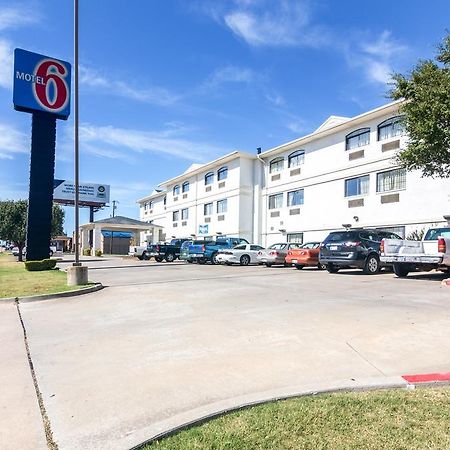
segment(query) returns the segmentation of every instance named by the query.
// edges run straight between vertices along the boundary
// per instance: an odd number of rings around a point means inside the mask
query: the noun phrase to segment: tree
[[[424,176],[439,177],[448,177],[450,173],[450,35],[447,35],[438,49],[438,53],[434,60],[420,60],[409,75],[394,74],[394,86],[389,95],[393,100],[406,99],[400,108],[400,112],[404,115],[404,123],[405,129],[409,136],[407,147],[398,154],[398,162],[408,170],[420,169]]]
[[[19,200],[17,201],[0,201],[0,239],[11,241],[15,245],[19,248],[19,261],[22,261],[22,251],[26,241],[27,216],[28,206],[28,200]],[[58,205],[53,205],[52,218],[52,236],[54,236],[63,234],[64,214],[65,216],[64,210]]]

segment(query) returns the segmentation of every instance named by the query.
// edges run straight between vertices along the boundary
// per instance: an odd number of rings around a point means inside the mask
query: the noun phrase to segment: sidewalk
[[[1,344],[0,357],[2,369],[0,372],[0,446],[1,450],[15,450],[20,449],[33,450],[47,449],[44,429],[26,353],[22,329],[16,308],[14,303],[4,304],[0,303],[0,340]]]

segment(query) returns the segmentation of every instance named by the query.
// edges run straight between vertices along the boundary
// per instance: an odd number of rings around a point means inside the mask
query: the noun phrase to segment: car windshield
[[[306,249],[315,249],[319,247],[320,243],[316,242],[309,242],[311,243],[306,243],[301,246],[301,248]]]
[[[424,238],[424,240],[438,240],[439,237],[450,238],[450,228],[436,228],[434,229],[429,229],[426,234]]]
[[[246,245],[244,244],[240,245],[238,245],[232,248],[235,250],[244,250],[246,249]]]
[[[268,249],[273,249],[280,250],[285,248],[286,246],[286,244],[284,243],[276,243],[278,244],[274,244],[268,247]]]
[[[192,242],[193,241],[186,241],[182,243],[181,248],[184,249],[188,248],[190,244],[191,246]]]

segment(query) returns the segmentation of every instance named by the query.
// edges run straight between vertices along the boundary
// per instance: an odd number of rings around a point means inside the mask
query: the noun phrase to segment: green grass
[[[145,447],[148,450],[232,450],[286,450],[348,450],[352,449],[379,450],[383,449],[398,450],[450,449],[450,386],[440,388],[422,388],[411,391],[397,390],[331,394],[305,397],[266,404],[238,411],[189,429]]]
[[[0,298],[17,297],[64,292],[73,290],[77,290],[84,286],[67,286],[67,274],[58,270],[54,270],[35,272],[26,271],[23,262],[17,262],[15,257],[4,253],[0,253]]]

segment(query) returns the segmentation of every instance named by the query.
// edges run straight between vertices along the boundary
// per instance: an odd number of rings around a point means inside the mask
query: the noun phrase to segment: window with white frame
[[[346,136],[346,150],[350,150],[364,146],[370,144],[370,128],[363,128],[356,130]]]
[[[290,206],[303,205],[304,201],[304,189],[300,189],[294,191],[288,192],[287,201],[288,199],[288,206]]]
[[[225,199],[217,201],[217,213],[223,213],[227,212],[227,199]]]
[[[185,208],[181,210],[181,219],[183,220],[187,220],[189,216],[189,209],[187,208]]]
[[[269,198],[269,209],[275,209],[282,208],[283,204],[283,193],[279,193],[279,194],[270,195]]]
[[[214,173],[212,172],[210,172],[205,175],[205,185],[209,185],[213,183],[214,181]]]
[[[227,167],[223,167],[218,170],[218,181],[221,181],[227,179],[228,172],[228,168]]]
[[[208,204],[204,204],[204,215],[207,216],[212,215],[213,211],[213,203],[206,203]]]
[[[270,173],[276,173],[282,171],[284,168],[284,158],[280,157],[281,158],[276,158],[270,162],[270,167],[269,165]]]
[[[386,192],[405,189],[406,187],[406,169],[393,169],[385,172],[377,173],[377,192]]]
[[[148,202],[145,202],[144,205],[144,210],[147,211],[148,207]]]
[[[403,116],[397,116],[388,119],[384,121],[378,125],[378,140],[382,140],[397,136],[398,136],[404,133]]]
[[[175,210],[177,211],[173,211],[172,214],[173,218],[173,222],[175,222],[179,220],[179,210]]]
[[[362,176],[353,178],[345,180],[345,197],[349,197],[363,195],[368,194],[369,190],[369,183],[370,179],[369,175]]]
[[[187,181],[182,184],[182,192],[185,193],[189,191],[190,185],[188,181]]]
[[[164,196],[163,201],[164,207],[166,204],[167,200],[167,196]]]
[[[305,154],[305,150],[297,150],[289,155],[288,158],[288,166],[289,168],[296,167],[304,163]]]
[[[302,244],[303,242],[303,233],[289,233],[291,234],[287,234],[287,242],[292,243],[297,243]]]
[[[173,195],[175,196],[179,195],[180,191],[180,187],[179,185],[175,185],[173,188]]]

